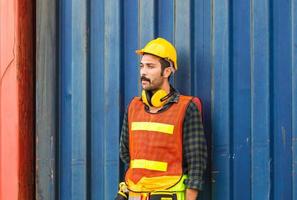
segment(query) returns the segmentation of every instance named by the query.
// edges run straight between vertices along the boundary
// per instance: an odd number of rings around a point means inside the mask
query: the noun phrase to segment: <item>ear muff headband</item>
[[[173,93],[170,92],[168,95],[165,90],[159,90],[152,95],[154,96],[150,97],[150,96],[144,89],[142,92],[142,99],[143,103],[144,103],[148,106],[158,107],[162,107],[166,102],[166,101]]]

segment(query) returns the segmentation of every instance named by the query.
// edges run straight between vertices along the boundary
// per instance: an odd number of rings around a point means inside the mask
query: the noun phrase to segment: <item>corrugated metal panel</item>
[[[52,200],[56,199],[57,175],[56,167],[57,159],[56,161],[57,144],[56,140],[58,127],[58,120],[57,88],[58,84],[57,79],[57,63],[58,48],[57,33],[57,9],[56,1],[48,0],[38,0],[36,3],[36,80],[36,199],[41,200]]]
[[[33,40],[34,36],[33,25],[33,5],[30,0],[20,1],[4,1],[0,0],[0,53],[1,51],[0,64],[1,77],[0,86],[0,172],[0,199],[9,199],[14,200],[21,199],[28,200],[33,198],[34,192],[34,123],[33,118],[34,102],[33,98],[34,92],[33,82],[34,74],[34,63],[33,59],[34,55],[34,44]]]
[[[107,1],[66,0],[59,4],[60,61],[59,104],[59,152],[58,161],[59,185],[58,196],[62,199],[112,199],[117,190],[117,183],[124,172],[118,158],[119,132],[123,113],[131,98],[140,92],[138,72],[138,58],[133,51],[159,35],[173,42],[177,46],[179,69],[173,83],[182,93],[200,96],[203,100],[205,127],[211,154],[211,161],[207,175],[207,186],[200,199],[296,199],[296,114],[296,86],[296,6],[297,0],[285,1],[278,0],[268,1],[243,0],[233,1],[222,0],[202,1],[187,0],[183,1],[151,1],[147,0]]]

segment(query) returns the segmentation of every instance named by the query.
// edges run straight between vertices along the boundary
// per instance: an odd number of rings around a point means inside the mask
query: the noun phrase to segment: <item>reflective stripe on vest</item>
[[[174,129],[174,125],[166,124],[162,123],[150,122],[132,122],[131,129],[133,131],[139,130],[150,131],[154,131],[163,133],[172,134],[173,134]]]
[[[145,169],[159,171],[167,171],[167,163],[165,162],[154,161],[141,159],[134,159],[136,160],[132,160],[130,164],[131,166],[129,167],[134,168]]]

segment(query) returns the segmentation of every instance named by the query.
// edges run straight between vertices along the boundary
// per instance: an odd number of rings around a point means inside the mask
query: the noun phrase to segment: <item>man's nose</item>
[[[140,69],[140,73],[141,77],[142,75],[146,75],[147,73],[147,71],[145,67],[143,67]]]

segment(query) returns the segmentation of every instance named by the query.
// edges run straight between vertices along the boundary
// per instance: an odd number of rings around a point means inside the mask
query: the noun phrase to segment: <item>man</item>
[[[203,186],[203,174],[206,168],[207,150],[205,138],[202,124],[200,103],[198,99],[193,97],[180,95],[169,83],[169,78],[177,69],[177,61],[176,51],[173,45],[163,38],[158,38],[149,42],[143,49],[137,50],[137,54],[142,55],[140,66],[140,72],[142,91],[141,97],[135,97],[131,102],[124,116],[123,125],[121,133],[120,154],[122,161],[129,165],[128,169],[125,176],[125,182],[129,191],[129,199],[161,199],[196,200],[199,191]]]

